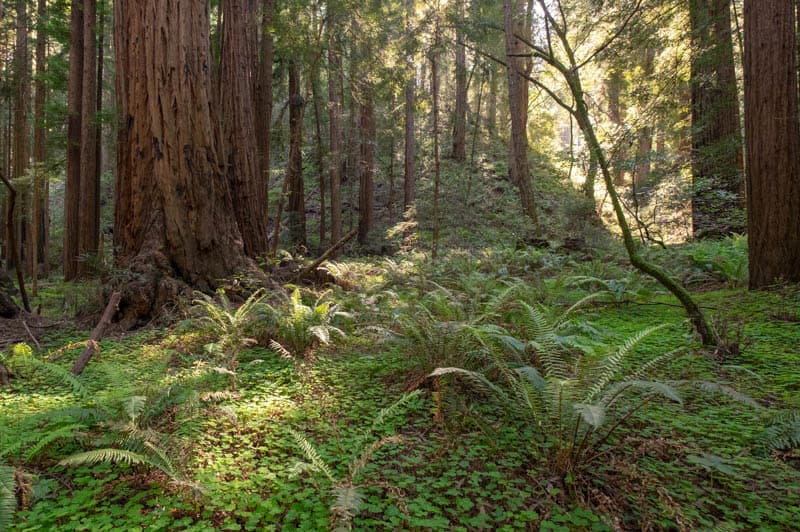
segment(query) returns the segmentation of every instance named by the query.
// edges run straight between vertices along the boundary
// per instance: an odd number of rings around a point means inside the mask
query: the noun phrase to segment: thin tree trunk
[[[329,164],[331,227],[331,242],[338,242],[342,236],[342,209],[341,188],[342,166],[342,145],[341,141],[342,133],[342,80],[343,76],[340,53],[335,35],[336,19],[331,16],[328,27],[329,37],[328,62],[329,96],[329,143],[330,157]]]
[[[31,312],[31,309],[24,281],[24,276],[21,263],[15,228],[15,209],[17,197],[17,191],[6,177],[5,174],[0,174],[0,178],[7,188],[8,194],[8,205],[6,215],[6,226],[9,250],[9,256],[12,266],[16,273],[20,295],[23,302],[23,306],[27,312]]]
[[[520,0],[503,0],[506,52],[508,68],[508,87],[512,129],[509,153],[509,170],[511,179],[518,189],[524,213],[536,224],[537,218],[531,186],[528,158],[527,118],[529,89],[525,78],[531,70],[531,59],[525,56],[526,52],[525,45],[517,36],[527,38],[531,33],[525,23],[526,15],[524,2]]]
[[[29,169],[30,161],[29,117],[30,95],[30,57],[28,45],[28,21],[27,0],[16,0],[16,31],[14,53],[14,89],[15,93],[14,112],[14,149],[13,153],[14,169],[13,176],[18,179],[23,178]],[[26,196],[18,204],[18,213],[15,226],[18,233],[17,245],[21,247],[17,251],[19,257],[25,256],[26,246],[25,238],[30,239],[30,227],[24,212],[27,202]],[[33,269],[29,261],[34,257],[26,256],[25,269],[30,273]]]
[[[488,99],[487,110],[487,117],[486,128],[490,138],[494,138],[496,136],[497,128],[497,98],[499,90],[498,88],[499,72],[497,67],[491,64],[490,69],[490,75]]]
[[[100,182],[97,161],[97,81],[96,0],[83,0],[83,60],[81,117],[80,176],[80,200],[78,236],[79,247],[78,252],[82,259],[96,256],[99,248],[99,199]],[[78,275],[88,274],[86,260],[80,260],[78,264]]]
[[[415,160],[416,143],[415,138],[415,125],[416,99],[414,62],[412,53],[408,52],[406,59],[405,111],[404,181],[404,200],[403,207],[404,215],[407,216],[411,207],[415,204],[416,189]],[[414,11],[414,0],[406,0],[406,30],[409,36],[412,28],[412,18]]]
[[[373,88],[366,82],[361,95],[360,117],[361,141],[359,168],[359,211],[358,240],[361,245],[365,243],[374,224],[374,181],[376,154],[376,129],[374,112]]]
[[[322,124],[320,104],[319,73],[318,67],[315,63],[314,70],[311,74],[311,84],[314,114],[316,151],[315,164],[317,170],[319,187],[320,203],[319,228],[319,242],[320,250],[325,249],[326,233],[326,202],[325,198],[326,190],[326,186],[324,170],[324,145],[322,133]]]
[[[289,185],[289,196],[287,214],[291,243],[297,247],[307,247],[302,150],[302,131],[305,100],[301,93],[300,72],[299,65],[296,60],[291,60],[289,68],[290,146],[287,173],[287,178]]]
[[[433,211],[432,250],[432,260],[436,261],[438,257],[440,224],[439,213],[440,164],[439,141],[439,94],[440,90],[438,49],[440,38],[439,29],[437,24],[433,49],[430,56],[431,72],[432,114],[432,125],[434,172]],[[463,46],[457,46],[457,48],[463,50]],[[454,156],[456,155],[454,144]]]
[[[47,178],[44,166],[46,162],[46,145],[45,106],[47,94],[47,86],[44,78],[46,69],[47,39],[44,26],[46,14],[46,0],[38,0],[37,7],[36,73],[34,111],[34,146],[33,150],[34,166],[34,175],[31,226],[31,233],[29,255],[32,259],[33,267],[31,273],[33,284],[33,295],[36,295],[38,287],[39,263],[47,264],[48,260],[45,243],[49,230],[47,216]]]
[[[71,7],[69,69],[69,80],[67,110],[68,115],[67,132],[66,176],[64,206],[64,227],[63,260],[64,277],[66,281],[74,280],[78,275],[78,258],[80,254],[80,221],[81,173],[81,153],[83,81],[84,43],[83,0],[72,0]]]
[[[458,43],[464,42],[465,37],[462,27],[463,22],[459,20],[456,25],[455,68],[455,108],[453,124],[453,141],[451,157],[455,160],[463,163],[466,159],[466,120],[468,104],[468,91],[466,57],[466,48]],[[458,0],[456,7],[459,18],[464,16],[464,0]]]
[[[750,271],[750,288],[756,289],[764,288],[779,282],[800,282],[800,166],[800,125],[798,115],[796,39],[795,12],[792,0],[746,0],[744,5],[745,59],[745,118],[748,171],[747,187]]]
[[[259,158],[259,165],[261,172],[260,180],[263,187],[265,209],[268,209],[269,199],[269,188],[271,173],[271,140],[273,105],[273,74],[274,48],[272,35],[273,5],[273,0],[262,0],[260,56],[258,63],[258,73],[255,90],[255,133],[258,146]],[[265,220],[268,221],[268,211],[265,216]]]

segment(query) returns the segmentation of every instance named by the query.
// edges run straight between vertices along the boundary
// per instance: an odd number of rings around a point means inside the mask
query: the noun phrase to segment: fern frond
[[[642,330],[624,342],[620,348],[602,362],[600,374],[596,376],[592,376],[593,383],[589,389],[583,401],[584,403],[592,402],[618,374],[621,368],[622,363],[626,356],[632,352],[644,339],[658,331],[668,326],[668,324],[663,324]]]
[[[336,478],[327,464],[321,457],[317,451],[309,441],[302,435],[293,430],[289,431],[295,441],[308,459],[315,470],[324,474],[332,483],[336,483]]]
[[[758,438],[760,442],[770,450],[788,450],[800,447],[800,410],[790,411],[791,412],[782,413],[774,417],[771,424]]]
[[[403,438],[399,436],[391,436],[375,441],[364,450],[358,458],[351,463],[350,468],[350,481],[355,482],[360,474],[378,450],[383,447],[390,444],[398,444],[403,442]]]
[[[754,399],[748,395],[742,393],[727,385],[719,383],[707,381],[694,381],[689,384],[692,384],[699,389],[708,393],[716,394],[724,396],[757,409],[762,409],[765,408]]]
[[[0,463],[0,531],[8,530],[17,507],[15,468]]]
[[[351,484],[345,484],[338,486],[334,486],[331,490],[335,503],[330,507],[334,512],[342,515],[347,518],[352,518],[360,509],[363,505],[364,501],[364,496],[360,488]]]
[[[63,385],[70,386],[75,394],[81,396],[85,396],[87,392],[85,387],[81,380],[66,369],[54,363],[44,361],[32,355],[26,354],[24,355],[17,355],[12,357],[10,363],[14,366],[21,366],[33,371],[38,371],[46,374]]]
[[[59,465],[68,466],[78,466],[90,464],[105,463],[111,463],[135,465],[140,464],[149,464],[150,460],[144,455],[130,451],[112,448],[107,448],[79,453],[70,456],[59,461]]]
[[[392,415],[403,406],[410,401],[420,395],[421,391],[419,390],[415,390],[405,395],[391,405],[381,410],[376,416],[373,422],[372,427],[373,430],[381,426],[388,417]]]
[[[610,386],[602,398],[600,403],[608,407],[612,406],[628,389],[633,388],[659,395],[676,403],[683,404],[683,400],[678,391],[673,387],[663,382],[636,380],[626,380]]]
[[[275,340],[270,340],[270,348],[277,354],[282,358],[291,359],[293,358],[292,355],[285,347]]]
[[[82,424],[70,424],[48,432],[38,440],[36,444],[27,451],[24,458],[24,462],[29,462],[39,454],[43,450],[56,441],[66,439],[71,439],[76,437],[76,431],[85,430],[86,426]]]

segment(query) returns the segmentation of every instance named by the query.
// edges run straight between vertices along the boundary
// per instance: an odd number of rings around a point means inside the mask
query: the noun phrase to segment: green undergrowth
[[[800,343],[800,296],[794,289],[749,294],[736,283],[707,285],[697,296],[725,338],[724,350],[701,352],[676,302],[614,260],[590,259],[512,244],[479,251],[453,248],[435,265],[423,254],[328,264],[329,272],[342,282],[324,296],[349,316],[335,325],[343,332],[301,354],[280,352],[271,341],[281,337],[278,325],[237,353],[235,390],[226,373],[212,369],[204,346],[218,341],[195,321],[106,340],[75,387],[59,377],[58,370],[21,366],[10,389],[0,389],[0,465],[10,464],[26,477],[25,503],[10,526],[16,530],[326,530],[336,510],[328,477],[296,468],[309,457],[298,443],[298,435],[309,442],[334,479],[347,478],[354,459],[375,439],[385,440],[360,467],[352,527],[359,530],[611,530],[615,529],[789,530],[800,520],[800,456],[797,451],[766,449],[763,434],[776,412],[800,408],[797,348]],[[562,349],[598,361],[646,328],[665,325],[642,340],[621,367],[626,372],[642,361],[681,350],[653,372],[658,381],[713,383],[680,390],[682,402],[655,401],[632,413],[601,447],[602,455],[586,470],[556,475],[534,442],[535,430],[457,379],[427,377],[436,367],[463,367],[495,378],[498,365],[485,357],[489,349],[506,364],[536,364],[544,342],[525,325],[522,303],[539,310],[546,322],[570,317],[551,339]],[[58,461],[93,447],[105,428],[73,417],[64,409],[103,407],[128,397],[166,398],[191,391],[162,409],[144,425],[176,442],[166,449],[181,479],[157,467],[112,463],[66,467]],[[52,330],[37,358],[58,355],[54,365],[66,371],[82,347],[60,350],[89,336],[87,331]],[[378,414],[413,389],[421,390],[383,418]],[[270,305],[279,311],[291,298],[269,294]],[[310,309],[321,295],[304,289],[301,295]],[[674,269],[687,268],[690,251],[675,259]],[[47,295],[59,314],[57,287]]]

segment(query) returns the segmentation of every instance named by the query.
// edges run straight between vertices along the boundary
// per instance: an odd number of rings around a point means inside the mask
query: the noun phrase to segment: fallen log
[[[354,229],[325,251],[322,255],[309,265],[302,270],[297,276],[296,279],[301,279],[313,272],[327,260],[358,233],[358,229]]]
[[[75,362],[72,369],[72,373],[77,376],[82,373],[94,354],[99,348],[99,342],[103,337],[108,326],[109,326],[114,315],[119,310],[119,306],[121,299],[121,292],[114,292],[111,296],[109,302],[104,311],[100,321],[93,330],[90,338],[87,343],[86,347],[80,356]]]

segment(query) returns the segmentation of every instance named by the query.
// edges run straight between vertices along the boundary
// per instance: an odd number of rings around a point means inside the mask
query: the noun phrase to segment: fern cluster
[[[555,473],[566,475],[583,470],[600,455],[600,449],[625,419],[656,396],[680,403],[682,399],[676,389],[665,383],[646,379],[647,372],[674,354],[656,358],[631,372],[625,373],[623,362],[640,342],[664,327],[655,327],[642,331],[600,360],[575,355],[564,348],[565,340],[557,335],[559,325],[546,320],[531,307],[525,307],[531,314],[530,330],[534,337],[525,344],[537,353],[538,367],[508,362],[495,353],[490,378],[486,374],[459,368],[439,368],[432,373],[431,377],[459,376],[494,400],[506,415],[532,426],[534,451],[545,458]],[[633,406],[623,402],[622,397],[634,393],[639,397]]]

